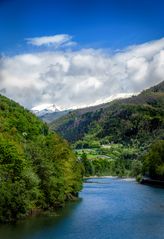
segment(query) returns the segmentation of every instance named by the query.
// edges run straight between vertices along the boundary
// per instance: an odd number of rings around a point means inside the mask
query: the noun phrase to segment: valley
[[[83,163],[85,168],[83,172],[85,176],[101,175],[131,176],[136,177],[138,181],[142,181],[142,176],[145,174],[156,179],[164,180],[163,156],[164,154],[164,93],[164,80],[163,82],[140,93],[139,95],[124,99],[120,99],[104,104],[72,111],[50,123],[50,129],[56,131],[70,142],[77,155]]]
[[[0,0],[0,239],[164,239],[164,10],[164,0],[46,0]]]

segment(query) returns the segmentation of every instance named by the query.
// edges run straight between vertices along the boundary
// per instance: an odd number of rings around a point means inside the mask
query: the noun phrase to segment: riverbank
[[[87,181],[92,181],[94,183],[84,183],[83,190],[79,193],[80,200],[76,202],[68,202],[65,207],[58,211],[57,216],[53,214],[43,215],[31,218],[28,218],[14,225],[0,225],[0,239],[51,239],[55,238],[59,239],[70,239],[79,238],[92,239],[90,238],[102,239],[115,238],[120,239],[124,238],[129,239],[163,239],[163,234],[164,222],[163,218],[164,212],[164,191],[159,188],[143,186],[137,183],[108,178],[96,178]]]
[[[83,177],[83,179],[94,178],[118,178],[118,176],[99,176],[96,175],[92,176],[87,176]]]
[[[157,187],[161,187],[164,188],[164,181],[150,179],[148,178],[143,178],[140,183],[144,185],[148,185]]]
[[[110,176],[95,176],[97,175],[93,176],[83,177],[83,180],[88,179],[93,179],[91,178],[100,179],[106,178],[113,179],[119,179],[127,181],[135,181],[137,180],[133,177],[126,177],[112,176],[108,175]]]

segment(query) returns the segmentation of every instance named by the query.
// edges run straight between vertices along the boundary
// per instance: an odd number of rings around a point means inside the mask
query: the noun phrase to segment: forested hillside
[[[134,142],[140,145],[146,144],[150,144],[154,139],[160,139],[164,137],[164,80],[163,82],[149,89],[144,91],[140,94],[127,99],[116,100],[112,102],[94,107],[86,108],[73,111],[50,124],[51,129],[55,130],[63,136],[72,143],[82,140],[86,144],[94,140],[98,140],[102,143],[112,143],[133,144]]]
[[[44,114],[38,117],[40,118],[40,119],[49,124],[50,123],[55,120],[56,120],[61,117],[69,113],[71,111],[69,110],[63,110],[65,111],[60,111],[49,113]]]
[[[52,210],[57,207],[63,205],[66,200],[71,199],[76,196],[82,185],[81,180],[81,164],[77,161],[75,156],[69,147],[68,143],[55,133],[49,132],[47,125],[38,119],[38,118],[18,104],[0,95],[0,222],[6,222],[15,221],[23,217],[36,210]]]
[[[164,81],[156,86],[144,91],[140,94],[131,98],[116,100],[109,103],[77,110],[71,112],[67,115],[55,121],[50,125],[51,129],[55,130],[71,142],[76,150],[78,156],[82,158],[85,170],[84,174],[87,176],[92,175],[107,175],[128,176],[134,176],[141,180],[143,174],[149,176],[153,179],[164,180],[164,157],[163,157],[164,141]]]

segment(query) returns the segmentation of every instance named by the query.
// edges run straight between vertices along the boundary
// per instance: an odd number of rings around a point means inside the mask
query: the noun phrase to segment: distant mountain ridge
[[[42,107],[35,107],[31,109],[31,112],[41,119],[45,122],[47,123],[51,123],[54,120],[58,119],[58,118],[63,116],[67,114],[67,113],[71,111],[72,110],[60,110],[59,107],[54,104],[50,104],[50,105],[45,106],[45,109],[42,105]]]
[[[37,116],[45,122],[49,124],[53,121],[58,119],[59,118],[69,113],[71,110],[63,110],[65,111],[50,112],[46,112],[45,110],[44,114]]]
[[[43,116],[44,115],[49,113],[60,112],[59,108],[54,104],[50,104],[52,105],[47,105],[46,107],[46,104],[44,108],[44,104],[41,108],[41,106],[35,107],[31,109],[32,112],[39,117]]]
[[[152,142],[154,138],[159,138],[164,137],[164,80],[163,82],[140,93],[139,95],[124,99],[120,99],[107,103],[91,107],[80,109],[74,110],[66,115],[54,121],[50,124],[50,128],[58,132],[70,142],[74,143],[79,140],[83,140],[87,136],[92,136],[92,138],[100,140],[103,139],[107,139],[110,141],[117,143],[129,143],[134,140],[138,140],[140,144],[141,143],[146,140]]]

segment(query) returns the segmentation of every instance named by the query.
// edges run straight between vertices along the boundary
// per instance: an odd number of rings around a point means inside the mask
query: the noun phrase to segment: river
[[[68,203],[64,209],[58,211],[58,216],[50,215],[33,217],[20,222],[16,225],[6,225],[0,226],[0,239],[164,239],[164,189],[156,188],[139,184],[133,181],[128,181],[119,179],[105,178],[89,179],[87,183],[84,183],[84,187],[80,195],[80,199],[76,202]]]

